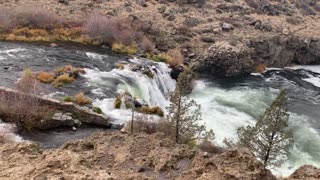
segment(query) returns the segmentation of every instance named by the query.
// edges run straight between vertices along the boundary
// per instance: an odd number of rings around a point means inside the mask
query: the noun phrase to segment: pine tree
[[[190,100],[186,95],[190,92],[191,85],[192,75],[186,72],[184,72],[179,75],[178,80],[177,86],[175,91],[171,97],[171,104],[169,108],[169,113],[168,117],[174,125],[175,139],[177,143],[187,143],[194,140],[199,139],[214,139],[214,134],[212,130],[206,132],[206,128],[204,124],[200,125],[199,122],[201,122],[201,107],[194,100]]]
[[[258,159],[262,161],[265,167],[272,167],[281,165],[286,159],[291,145],[293,141],[292,134],[291,130],[288,127],[289,114],[287,112],[287,92],[282,89],[278,96],[268,109],[267,108],[263,116],[259,119],[254,127],[248,126],[239,128],[238,133],[239,141],[240,145],[244,146],[248,148],[255,154]]]

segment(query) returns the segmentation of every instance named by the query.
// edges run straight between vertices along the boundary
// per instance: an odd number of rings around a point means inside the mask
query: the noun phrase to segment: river
[[[290,114],[289,126],[293,129],[294,144],[290,151],[290,155],[287,162],[280,167],[272,170],[277,175],[287,176],[302,165],[309,164],[320,167],[320,80],[320,66],[299,66],[283,69],[270,69],[262,74],[256,74],[243,78],[230,78],[220,79],[209,77],[203,77],[196,81],[195,88],[190,96],[202,106],[202,117],[208,128],[213,129],[216,135],[215,143],[222,145],[223,138],[237,139],[236,128],[247,125],[253,125],[257,119],[274,99],[281,88],[286,88],[288,92],[288,106]],[[68,85],[61,89],[57,89],[47,85],[43,94],[49,94],[53,96],[75,95],[81,89],[94,100],[94,105],[100,107],[106,114],[115,118],[120,125],[130,119],[131,112],[125,108],[113,109],[114,96],[118,93],[129,92],[143,101],[153,106],[159,106],[164,109],[169,104],[168,99],[169,93],[175,89],[175,81],[170,78],[170,70],[164,63],[155,63],[142,59],[128,59],[114,54],[109,51],[92,47],[80,47],[76,45],[66,45],[55,47],[17,43],[0,42],[0,86],[14,87],[14,83],[19,77],[22,70],[27,67],[35,71],[50,71],[65,65],[70,65],[84,67],[87,73],[74,83]],[[148,68],[154,73],[154,78],[150,78],[139,71],[132,72],[132,63],[144,68]],[[120,62],[126,64],[123,70],[117,69],[115,65]],[[0,123],[0,131],[5,131],[7,124]],[[20,142],[22,137],[10,134]],[[70,133],[65,133],[66,139],[69,140]],[[84,135],[89,135],[89,131],[85,131]],[[31,136],[21,136],[26,139]],[[42,132],[41,136],[48,136]],[[47,142],[49,138],[42,138]],[[92,132],[97,130],[93,127]],[[59,138],[64,135],[59,134]]]

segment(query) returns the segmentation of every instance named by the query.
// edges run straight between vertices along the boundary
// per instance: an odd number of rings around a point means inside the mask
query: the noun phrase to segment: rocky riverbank
[[[320,3],[312,0],[301,1],[287,0],[279,2],[275,1],[242,0],[236,1],[231,0],[225,1],[158,1],[148,0],[136,1],[94,0],[86,1],[82,0],[64,1],[41,1],[37,0],[31,1],[21,0],[19,1],[5,1],[0,3],[0,7],[7,7],[13,9],[32,6],[40,6],[68,21],[78,22],[86,20],[91,13],[99,13],[107,17],[120,17],[125,19],[134,26],[141,26],[141,30],[155,43],[155,48],[163,52],[178,47],[185,57],[186,61],[195,71],[209,75],[224,76],[239,76],[254,72],[261,72],[267,67],[282,67],[294,64],[319,64],[320,55],[319,22]]]
[[[0,147],[0,165],[1,169],[0,174],[1,179],[45,179],[49,177],[52,179],[191,179],[261,179],[270,180],[277,179],[270,171],[265,169],[261,163],[254,158],[253,154],[244,149],[232,149],[223,151],[216,154],[212,154],[191,148],[186,145],[178,145],[169,139],[160,134],[151,134],[153,135],[140,134],[130,135],[119,132],[108,132],[106,133],[97,133],[83,140],[79,140],[67,143],[62,147],[58,149],[48,150],[43,150],[36,144],[32,142],[13,143],[3,144]],[[319,179],[319,170],[309,166],[304,166],[298,170],[291,176],[287,179]]]

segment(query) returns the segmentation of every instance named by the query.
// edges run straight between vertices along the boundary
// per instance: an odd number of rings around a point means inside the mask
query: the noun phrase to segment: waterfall
[[[117,120],[117,123],[123,123],[131,119],[131,110],[127,109],[123,106],[119,109],[114,109],[114,103],[116,94],[122,94],[125,92],[129,93],[139,101],[149,105],[151,107],[160,107],[163,111],[169,105],[169,101],[168,101],[170,93],[174,91],[176,83],[170,76],[171,69],[164,63],[157,63],[147,60],[134,58],[129,60],[129,62],[125,64],[121,64],[121,68],[110,70],[112,71],[107,72],[96,69],[86,69],[87,74],[83,76],[88,79],[88,86],[93,88],[92,92],[103,97],[96,99],[93,103],[93,105],[101,108],[103,112]],[[142,73],[145,72],[151,72],[153,77],[149,74]]]

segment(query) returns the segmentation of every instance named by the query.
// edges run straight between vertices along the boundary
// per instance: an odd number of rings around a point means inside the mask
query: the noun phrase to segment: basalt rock
[[[245,75],[254,72],[253,66],[260,64],[263,64],[268,67],[277,67],[281,68],[295,64],[307,65],[308,64],[320,64],[320,39],[312,38],[302,38],[291,36],[279,35],[281,36],[263,37],[257,37],[249,41],[247,44],[231,45],[227,42],[217,42],[204,51],[196,58],[192,59],[191,64],[191,68],[196,71],[203,74],[228,77]]]
[[[303,64],[301,65],[310,64],[320,64],[320,39],[316,39],[306,38],[305,39],[292,36],[275,36],[271,38],[258,38],[251,41],[249,47],[253,48],[255,52],[251,55],[255,62],[259,63],[263,63],[270,67],[283,67],[287,66],[291,64]]]
[[[214,75],[217,76],[226,76],[228,77],[245,75],[253,71],[252,66],[253,68],[253,61],[251,58],[252,50],[242,45],[234,46],[230,45],[228,42],[224,41],[225,42],[218,42],[209,47],[202,55],[195,59],[191,63],[191,68],[196,71],[201,73]]]

